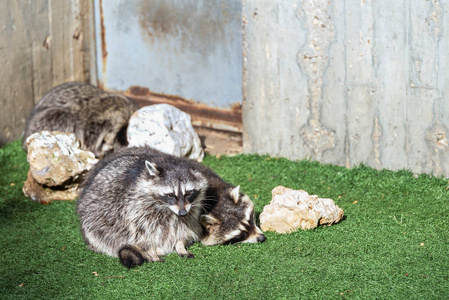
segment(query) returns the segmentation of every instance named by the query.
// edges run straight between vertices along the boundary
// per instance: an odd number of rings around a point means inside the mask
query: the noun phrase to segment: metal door
[[[242,96],[242,46],[241,1],[207,0],[144,0],[110,1],[94,0],[97,62],[97,80],[99,85],[108,90],[127,92],[141,88],[153,94],[180,97],[190,103],[226,110],[241,106]]]

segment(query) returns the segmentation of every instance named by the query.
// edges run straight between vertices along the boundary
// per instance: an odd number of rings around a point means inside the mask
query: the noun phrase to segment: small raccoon
[[[205,245],[244,243],[251,243],[264,242],[266,238],[261,229],[256,225],[254,205],[248,196],[241,193],[239,186],[235,187],[225,182],[219,177],[209,181],[209,187],[207,195],[207,203],[205,206],[208,212],[201,216],[201,222],[205,229],[201,241]]]
[[[77,211],[80,219],[81,231],[86,242],[91,250],[119,258],[122,264],[128,268],[143,264],[144,261],[162,261],[161,257],[176,251],[179,256],[194,257],[191,253],[186,251],[186,246],[200,239],[203,229],[199,221],[207,185],[207,178],[195,169],[191,169],[183,163],[184,159],[170,156],[152,155],[148,147],[124,148],[100,161],[90,172],[79,196]]]
[[[104,91],[99,88],[84,82],[67,82],[55,87],[45,94],[41,100],[35,105],[27,120],[25,128],[22,146],[24,150],[27,150],[26,139],[32,134],[43,130],[56,131],[60,131],[70,133],[75,133],[81,143],[81,149],[93,152],[96,157],[102,157],[117,149],[127,145],[126,132],[130,115],[139,108],[133,101],[121,95],[109,93]]]
[[[261,230],[256,224],[255,220],[254,205],[250,198],[240,192],[240,186],[236,187],[226,182],[209,168],[193,160],[183,160],[183,165],[202,174],[208,181],[203,213],[200,219],[204,229],[201,241],[204,245],[231,244],[232,243],[253,243],[262,242],[267,239]],[[151,152],[155,156],[167,157],[165,159],[178,159],[150,148],[147,151]]]

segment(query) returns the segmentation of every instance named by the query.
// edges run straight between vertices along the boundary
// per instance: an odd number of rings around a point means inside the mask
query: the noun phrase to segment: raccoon
[[[99,88],[84,82],[67,82],[55,87],[45,94],[41,100],[35,105],[26,122],[22,146],[25,151],[27,150],[26,139],[32,134],[43,130],[56,131],[60,131],[70,133],[75,133],[81,143],[81,149],[93,152],[96,157],[100,158],[110,153],[115,149],[119,149],[127,145],[126,132],[130,116],[139,107],[131,100],[121,95],[109,93],[104,91]]]
[[[80,193],[77,205],[77,212],[80,219],[81,231],[89,249],[115,257],[119,257],[121,263],[128,268],[140,265],[147,261],[163,261],[162,256],[176,251],[179,256],[191,258],[193,254],[187,251],[186,247],[200,239],[204,230],[199,220],[207,187],[207,180],[203,174],[183,163],[184,159],[170,156],[152,155],[149,147],[123,148],[101,160],[89,173]]]
[[[202,174],[207,180],[206,198],[203,207],[203,212],[200,218],[204,230],[201,239],[202,244],[209,245],[243,243],[251,243],[264,242],[266,238],[262,231],[256,224],[254,208],[254,204],[247,195],[241,194],[239,186],[235,187],[225,181],[209,168],[193,160],[182,160],[182,164],[186,167]],[[151,152],[153,156],[166,157],[167,160],[180,160],[170,155],[162,153],[154,149],[148,148],[147,151]]]
[[[201,239],[202,244],[207,245],[246,243],[253,243],[264,242],[266,238],[262,231],[256,224],[254,205],[248,196],[240,193],[240,186],[235,187],[227,183],[217,176],[208,182],[209,188],[207,193],[206,210],[200,220],[204,228],[203,235]]]

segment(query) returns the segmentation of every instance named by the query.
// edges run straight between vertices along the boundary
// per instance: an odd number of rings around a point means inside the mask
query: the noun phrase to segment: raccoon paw
[[[126,245],[121,248],[118,253],[119,259],[122,265],[128,268],[133,268],[142,265],[145,261],[141,253],[135,248],[129,245]]]
[[[189,258],[194,258],[194,255],[192,253],[188,252],[185,254],[177,254],[181,257],[185,257],[191,259]]]

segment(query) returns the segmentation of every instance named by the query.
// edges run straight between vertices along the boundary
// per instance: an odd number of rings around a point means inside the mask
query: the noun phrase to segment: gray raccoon
[[[263,242],[266,238],[262,231],[256,224],[254,208],[254,204],[247,195],[241,194],[239,185],[236,187],[228,183],[209,168],[193,160],[183,160],[183,165],[202,174],[208,181],[208,187],[206,193],[206,199],[203,206],[204,210],[200,220],[204,228],[203,234],[200,241],[205,245],[229,244],[238,243],[252,243]],[[164,157],[169,160],[176,160],[178,159],[153,149],[147,149],[155,156]]]
[[[242,243],[251,243],[264,242],[266,238],[262,231],[256,224],[254,205],[248,196],[241,193],[239,186],[235,187],[227,183],[217,176],[217,178],[211,178],[208,182],[209,187],[207,195],[206,213],[201,216],[201,222],[205,229],[201,241],[205,245],[229,244]]]
[[[145,146],[140,148],[126,148],[110,155],[98,163],[89,173],[80,193],[77,208],[83,237],[91,250],[120,258],[121,263],[128,268],[143,264],[144,261],[162,261],[161,257],[176,251],[179,256],[194,257],[191,253],[185,247],[200,239],[203,230],[199,221],[203,202],[207,188],[207,181],[203,174],[184,165],[181,158],[152,155]]]
[[[119,149],[127,145],[126,132],[130,116],[139,107],[131,100],[121,95],[109,93],[104,91],[99,88],[84,82],[67,82],[55,87],[45,94],[41,100],[35,105],[26,122],[22,146],[24,150],[27,150],[26,139],[32,134],[43,130],[67,132],[68,133],[75,133],[81,143],[81,148],[93,152],[96,157],[102,157],[111,152],[115,149]]]

